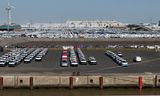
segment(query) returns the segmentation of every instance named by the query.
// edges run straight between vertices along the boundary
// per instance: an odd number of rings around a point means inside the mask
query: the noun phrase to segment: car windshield
[[[90,60],[95,60],[95,58],[94,57],[90,57]]]
[[[65,60],[61,61],[64,63],[67,63],[67,61]]]

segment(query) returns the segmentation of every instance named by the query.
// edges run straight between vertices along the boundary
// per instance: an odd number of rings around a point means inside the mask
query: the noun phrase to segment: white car
[[[25,57],[24,62],[28,63],[32,61],[31,60],[30,58],[26,58]]]
[[[80,59],[80,64],[81,64],[84,65],[82,64],[86,65],[87,63],[86,58],[82,57]]]
[[[6,66],[6,62],[2,61],[0,63],[0,67],[2,67]]]
[[[67,67],[68,65],[68,63],[67,59],[62,59],[61,64],[62,67]]]
[[[88,62],[90,63],[88,64],[96,65],[97,63],[96,59],[93,57],[89,57]]]
[[[42,59],[42,57],[41,56],[37,56],[35,59],[35,61],[41,61]]]
[[[143,59],[139,56],[137,56],[132,60],[136,62],[141,62],[142,60]]]
[[[123,67],[127,67],[128,66],[128,62],[124,60],[123,61],[122,59],[121,64]]]
[[[14,67],[18,64],[17,63],[16,61],[12,61],[8,63],[8,67]]]
[[[116,54],[120,57],[122,57],[124,55],[120,52],[119,52]]]
[[[78,66],[78,63],[76,58],[70,58],[70,62],[71,66]]]

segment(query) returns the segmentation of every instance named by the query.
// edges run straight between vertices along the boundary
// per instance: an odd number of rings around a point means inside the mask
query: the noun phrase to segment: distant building
[[[120,27],[124,27],[127,25],[125,24],[120,22],[114,21],[100,21],[96,20],[98,21],[68,21],[65,23],[69,26],[67,27],[74,28],[105,28],[116,27],[116,28]]]
[[[4,25],[0,25],[0,31],[7,31],[20,30],[21,28],[21,26],[16,24],[13,24],[9,25],[5,24]]]
[[[41,31],[46,30],[58,29],[65,28],[67,27],[65,23],[36,23],[30,24],[32,23],[29,23],[21,25],[23,30],[33,30],[31,31],[37,30]]]
[[[22,29],[26,30],[30,29],[29,30],[31,29],[32,30],[49,30],[56,29],[71,28],[119,28],[126,27],[126,24],[120,22],[114,21],[68,21],[65,23],[35,23],[33,24],[29,23],[22,25]]]
[[[143,23],[142,25],[147,28],[151,29],[153,31],[160,31],[160,25],[159,27],[160,23],[159,25],[160,22],[156,23]]]
[[[128,30],[139,31],[154,31],[152,29],[147,26],[141,25],[143,24],[138,25],[134,24],[130,24],[126,26],[130,29]]]

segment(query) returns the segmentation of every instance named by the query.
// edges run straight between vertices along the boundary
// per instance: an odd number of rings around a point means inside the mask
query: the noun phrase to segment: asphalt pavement
[[[95,57],[97,61],[97,65],[89,65],[91,64],[83,65],[78,65],[78,67],[70,67],[72,66],[65,67],[61,67],[60,65],[61,55],[62,49],[50,49],[47,55],[43,58],[41,62],[37,62],[33,60],[32,61],[31,63],[25,63],[23,62],[15,67],[0,67],[0,72],[3,73],[42,73],[46,72],[59,73],[61,74],[66,73],[78,72],[83,73],[141,73],[148,72],[159,73],[160,71],[160,52],[156,52],[155,50],[137,49],[112,49],[112,51],[116,53],[118,52],[122,52],[123,54],[123,58],[127,60],[129,64],[129,66],[127,67],[123,67],[114,62],[113,60],[104,54],[104,53],[106,49],[82,49],[87,59],[91,56],[93,56]],[[142,62],[137,62],[139,63],[133,62],[133,58],[136,56],[141,56],[142,58]],[[5,53],[0,53],[0,55],[4,54]]]

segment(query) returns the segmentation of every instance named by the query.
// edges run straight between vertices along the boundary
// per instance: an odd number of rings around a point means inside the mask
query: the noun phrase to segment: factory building
[[[66,21],[66,23],[29,23],[21,25],[22,27],[22,29],[27,30],[31,30],[29,29],[36,30],[45,30],[60,29],[79,28],[119,28],[126,27],[126,24],[120,22],[114,21]]]

